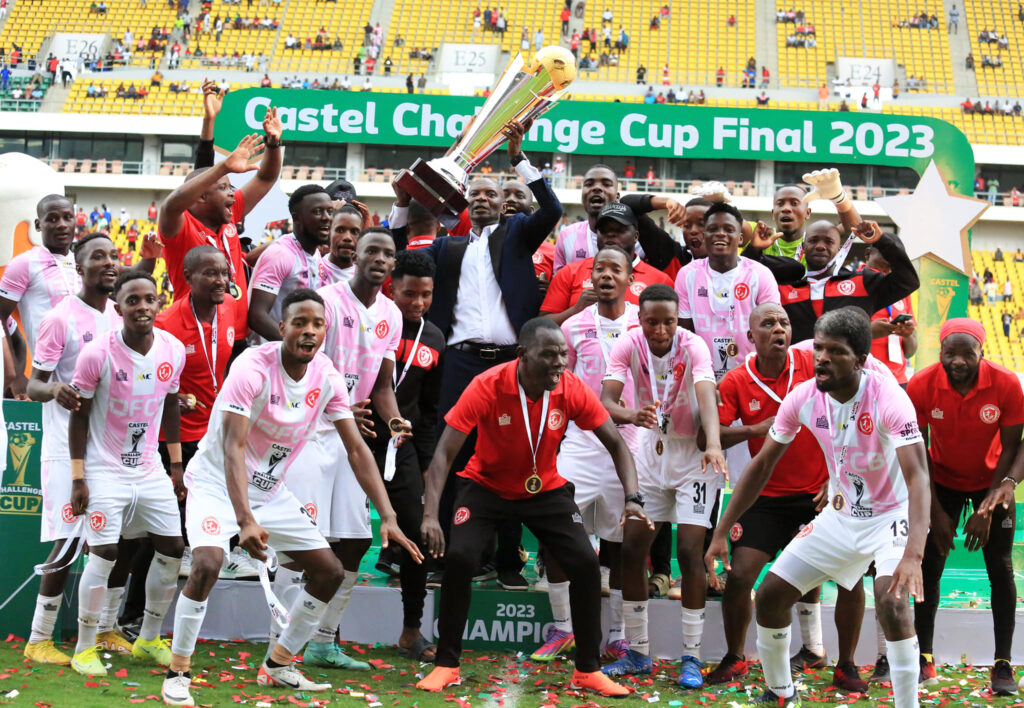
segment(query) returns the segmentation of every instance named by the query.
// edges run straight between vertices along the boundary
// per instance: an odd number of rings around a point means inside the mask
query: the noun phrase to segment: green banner
[[[487,589],[473,588],[468,619],[462,638],[464,648],[480,650],[522,651],[525,655],[531,653],[544,643],[546,628],[553,620],[547,593],[523,592],[510,592],[500,589]],[[444,598],[442,593],[435,600],[434,636],[437,636],[437,615]]]
[[[35,565],[44,561],[49,551],[49,544],[39,543],[42,505],[41,479],[42,407],[38,402],[4,400],[2,406],[8,437],[7,461],[0,488],[0,537],[7,539],[4,555],[4,572],[0,581],[0,604],[7,602],[0,611],[0,625],[5,631],[21,637],[28,637],[39,582],[33,579],[22,588],[22,583],[32,576]]]
[[[561,101],[536,121],[523,145],[528,150],[583,154],[720,160],[725,159],[774,160],[820,163],[821,167],[854,163],[912,168],[920,175],[932,160],[953,190],[967,196],[973,192],[974,154],[965,136],[953,125],[934,118],[863,113],[753,109],[572,101]],[[215,146],[230,152],[244,135],[260,131],[267,107],[275,105],[284,126],[284,141],[355,143],[440,147],[450,147],[484,99],[469,97],[254,88],[231,92],[225,97],[222,115],[238,116],[235,120],[216,122]],[[967,277],[926,258],[920,263],[922,282],[917,311],[921,342],[916,361],[918,368],[938,360],[938,338],[922,334],[936,332],[947,317],[966,316]]]

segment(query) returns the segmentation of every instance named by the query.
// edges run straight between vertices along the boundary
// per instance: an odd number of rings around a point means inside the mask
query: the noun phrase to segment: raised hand
[[[268,142],[274,145],[279,144],[283,131],[283,126],[278,116],[276,107],[269,106],[263,122],[263,128]]]
[[[508,139],[507,148],[509,157],[514,157],[520,153],[523,139],[531,127],[533,122],[531,118],[523,122],[517,122],[511,121],[504,126],[501,133]]]
[[[828,199],[838,204],[846,199],[845,191],[842,186],[839,171],[833,167],[828,169],[816,170],[805,174],[801,177],[805,183],[811,186],[811,190],[804,196],[804,202],[808,203],[820,198]]]
[[[161,257],[164,245],[159,239],[157,234],[150,232],[143,237],[140,253],[140,259],[156,259]]]
[[[211,120],[215,119],[221,110],[223,98],[216,82],[204,78],[202,85],[203,102],[205,117]]]
[[[258,165],[250,164],[250,160],[260,154],[264,150],[263,138],[257,134],[252,134],[242,138],[238,145],[223,163],[229,173],[243,173],[258,170]]]
[[[751,245],[756,249],[763,251],[770,247],[782,235],[781,232],[776,232],[764,222],[759,220],[754,228],[751,241]]]
[[[875,221],[867,220],[863,220],[855,225],[852,230],[862,241],[869,244],[878,241],[882,234],[881,228]]]

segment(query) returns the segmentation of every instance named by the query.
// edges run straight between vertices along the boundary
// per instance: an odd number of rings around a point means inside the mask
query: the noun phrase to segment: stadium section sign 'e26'
[[[972,195],[975,164],[973,151],[965,136],[951,124],[934,118],[864,113],[723,108],[600,102],[562,101],[534,122],[523,149],[580,154],[656,158],[781,160],[815,163],[823,167],[853,163],[905,167],[922,174],[933,161],[953,193]],[[284,141],[383,144],[401,146],[450,147],[484,98],[257,88],[230,92],[225,98],[224,113],[241,119],[216,122],[215,146],[230,152],[245,134],[260,131],[267,107],[275,105],[284,127]],[[921,284],[916,310],[921,342],[916,361],[918,368],[938,360],[938,328],[946,318],[967,315],[967,276],[927,256],[919,261]]]

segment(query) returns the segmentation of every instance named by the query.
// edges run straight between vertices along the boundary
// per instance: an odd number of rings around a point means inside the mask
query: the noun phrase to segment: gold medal
[[[845,499],[841,493],[837,493],[832,501],[832,506],[836,511],[840,511],[844,508],[845,504]]]
[[[725,348],[725,352],[729,358],[734,358],[738,355],[739,351],[738,346],[734,341],[730,341]]]
[[[659,438],[656,443],[655,448],[657,455],[661,456],[664,452],[664,444],[663,439]]]
[[[525,488],[528,493],[533,494],[539,493],[542,489],[542,480],[534,471],[534,474],[527,478],[525,482]]]

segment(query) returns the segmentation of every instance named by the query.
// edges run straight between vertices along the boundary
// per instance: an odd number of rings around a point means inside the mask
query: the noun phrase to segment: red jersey
[[[535,401],[527,400],[533,444],[537,446],[536,467],[542,486],[527,491],[527,481],[533,474],[534,461],[527,439],[527,431],[524,424],[517,377],[518,361],[513,361],[492,368],[476,377],[445,417],[445,422],[454,429],[467,434],[476,428],[478,437],[474,454],[459,475],[470,479],[504,499],[525,499],[540,491],[548,491],[564,485],[566,481],[557,473],[556,456],[570,420],[583,430],[592,430],[608,420],[608,414],[595,393],[575,375],[566,371],[549,397],[547,417],[542,428],[540,419],[543,407],[543,396]]]
[[[791,349],[793,368],[791,381],[788,365],[777,379],[771,379],[761,376],[756,367],[756,355],[748,360],[746,365],[741,365],[727,372],[719,384],[719,417],[721,426],[727,426],[739,419],[745,425],[752,425],[776,415],[787,393],[804,381],[814,378],[813,352]],[[774,497],[818,492],[829,476],[822,450],[812,433],[806,427],[802,427],[775,467],[762,493],[766,496]],[[764,438],[752,438],[747,443],[752,457],[763,448]],[[756,383],[754,377],[778,397],[778,401]]]
[[[235,335],[240,338],[248,334],[247,319],[247,279],[239,237],[235,224],[240,223],[245,216],[243,192],[235,189],[230,222],[222,226],[218,233],[213,233],[188,211],[184,211],[182,230],[176,235],[159,234],[164,245],[163,255],[176,301],[185,299],[191,290],[184,275],[183,261],[189,250],[198,245],[213,245],[227,257],[233,283],[237,289],[237,300],[240,306],[236,308]]]
[[[199,404],[193,411],[181,413],[181,441],[198,441],[205,435],[216,395],[223,384],[226,368],[237,336],[236,321],[237,302],[230,294],[226,294],[224,302],[217,307],[216,321],[217,329],[215,347],[212,326],[208,323],[199,323],[194,315],[189,297],[179,298],[169,307],[157,316],[154,326],[166,331],[180,341],[185,347],[185,361],[180,380],[180,393],[195,395]],[[202,325],[202,337],[198,327]]]
[[[568,264],[555,273],[540,309],[542,313],[560,313],[570,308],[579,298],[584,290],[592,287],[591,276],[595,257],[585,259]],[[637,259],[633,264],[634,272],[634,281],[626,291],[625,300],[633,304],[639,305],[639,296],[647,286],[658,283],[674,287],[674,282],[661,271]]]
[[[901,338],[896,335],[890,335],[886,337],[874,339],[872,343],[871,354],[880,361],[886,364],[901,385],[906,384],[908,380],[906,369],[908,364],[906,357],[903,355]],[[905,297],[892,305],[876,312],[871,319],[876,320],[881,319],[890,320],[902,314],[913,315],[912,305],[909,297]]]
[[[551,281],[553,276],[554,268],[555,245],[549,241],[544,240],[532,256],[536,274],[539,277],[543,276],[545,280]]]
[[[911,378],[907,391],[915,407],[919,426],[923,431],[926,424],[929,428],[929,452],[934,483],[960,491],[975,491],[985,489],[991,485],[996,464],[1001,453],[1000,428],[1024,423],[1024,396],[1017,375],[1003,367],[983,359],[980,363],[977,381],[973,389],[964,397],[953,389],[940,363],[930,365]]]

